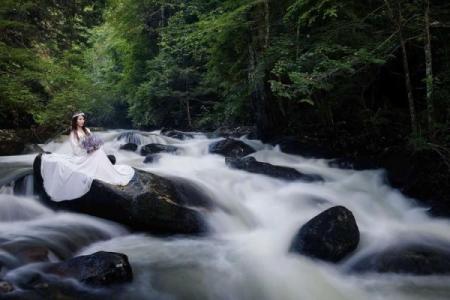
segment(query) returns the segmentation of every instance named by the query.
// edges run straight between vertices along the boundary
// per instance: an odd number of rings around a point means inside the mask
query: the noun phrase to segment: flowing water
[[[139,150],[135,153],[117,149],[126,142],[117,138],[123,130],[109,130],[97,133],[105,140],[104,150],[109,154],[115,154],[118,164],[125,164],[160,175],[174,175],[187,178],[201,186],[221,208],[206,216],[211,232],[205,237],[174,236],[165,238],[144,234],[131,233],[118,224],[94,217],[72,213],[51,211],[40,204],[33,194],[31,175],[26,176],[15,185],[3,186],[0,191],[0,240],[23,241],[32,245],[43,245],[51,250],[51,261],[102,250],[125,253],[129,258],[134,274],[134,281],[126,286],[116,297],[130,299],[369,299],[450,299],[450,276],[419,276],[395,274],[353,274],[345,272],[352,263],[365,254],[385,246],[413,241],[425,242],[433,239],[450,243],[450,220],[429,217],[424,208],[386,184],[383,170],[359,171],[329,167],[328,160],[307,158],[283,153],[278,149],[255,140],[241,139],[259,151],[252,155],[258,160],[276,165],[293,167],[302,172],[321,175],[325,181],[311,183],[289,182],[226,167],[224,156],[208,154],[208,145],[221,138],[210,139],[199,133],[192,138],[183,141],[160,135],[158,131],[150,132],[135,131],[140,146],[150,143],[172,144],[180,148],[178,154],[161,154],[156,163],[144,164]],[[357,250],[340,264],[330,264],[287,252],[294,235],[303,224],[324,210],[335,205],[343,205],[353,212],[360,231],[361,239]],[[36,154],[0,157],[1,176],[5,177],[19,171],[29,170]],[[65,136],[41,146],[47,151],[71,153],[70,145]],[[0,252],[0,264],[14,264],[14,256]],[[22,267],[0,275],[15,279],[24,272]]]

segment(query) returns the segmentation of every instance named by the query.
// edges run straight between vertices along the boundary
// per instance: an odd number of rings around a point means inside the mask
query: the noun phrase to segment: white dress
[[[81,142],[76,139],[74,132],[70,132],[70,141],[74,155],[61,154],[61,153],[42,154],[41,167],[44,189],[53,201],[73,200],[80,197],[89,191],[92,183],[93,179],[100,180],[107,183],[115,185],[127,185],[134,175],[135,172],[133,168],[127,165],[113,165],[107,156],[102,147],[90,153],[81,147]],[[79,133],[80,139],[85,136],[84,133]]]

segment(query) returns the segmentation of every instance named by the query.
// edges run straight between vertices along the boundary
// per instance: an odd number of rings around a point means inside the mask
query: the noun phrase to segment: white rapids
[[[134,131],[143,146],[150,143],[170,144],[181,148],[176,154],[162,153],[156,162],[145,164],[138,148],[135,153],[118,149],[126,141],[116,139],[125,130],[107,130],[98,133],[105,142],[104,149],[107,154],[115,154],[118,163],[123,164],[164,176],[173,175],[186,178],[197,183],[222,207],[207,216],[211,231],[206,237],[188,237],[178,236],[163,238],[145,234],[130,233],[118,224],[101,219],[74,213],[54,212],[42,206],[30,190],[31,180],[20,188],[4,186],[0,191],[0,240],[24,239],[47,246],[55,252],[55,260],[72,256],[92,253],[99,250],[120,252],[128,255],[135,278],[119,296],[128,299],[274,299],[325,299],[450,299],[450,276],[419,276],[395,274],[373,274],[359,275],[345,273],[346,268],[365,253],[391,245],[433,238],[450,243],[450,219],[428,217],[425,208],[386,184],[383,170],[358,171],[330,167],[326,159],[311,159],[283,153],[279,149],[255,140],[240,138],[258,151],[252,155],[259,161],[294,168],[302,172],[320,175],[324,178],[323,182],[289,182],[226,167],[224,156],[208,153],[208,145],[221,138],[210,139],[200,133],[193,133],[193,139],[180,140],[160,135],[159,131],[148,132]],[[303,224],[324,210],[340,204],[353,212],[362,237],[358,247],[352,255],[339,264],[330,264],[287,252],[294,235]],[[30,167],[36,154],[0,157],[0,166],[12,169]],[[40,146],[47,151],[70,154],[71,149],[67,138],[63,136]]]

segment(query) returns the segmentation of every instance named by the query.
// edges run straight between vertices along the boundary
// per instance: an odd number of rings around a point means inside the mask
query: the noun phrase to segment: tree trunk
[[[395,15],[389,0],[384,0],[385,3],[388,9],[389,15],[393,22],[396,26],[398,31],[398,35],[402,53],[402,58],[404,73],[405,81],[405,85],[407,93],[408,103],[410,113],[411,125],[411,129],[414,136],[418,135],[417,134],[417,125],[415,109],[415,104],[413,95],[413,91],[410,76],[408,57],[406,47],[406,42],[403,35],[403,20],[401,7],[399,2],[397,2],[397,7],[398,11],[395,17]]]
[[[269,45],[270,33],[270,13],[269,0],[265,0],[264,3],[264,7],[265,25],[265,35],[264,44],[264,48],[267,49]]]
[[[186,107],[186,111],[188,126],[190,128],[192,128],[192,121],[190,107],[190,102],[188,94],[189,86],[188,78],[186,77],[185,78],[185,92],[184,94],[186,99],[185,101]],[[187,73],[185,76],[188,76]]]
[[[297,22],[296,33],[296,58],[297,60],[299,56],[300,46],[300,41],[299,43],[300,35],[300,22]]]
[[[432,99],[433,93],[433,83],[432,60],[431,44],[430,23],[430,1],[426,0],[425,16],[425,45],[424,49],[425,51],[426,73],[426,99],[427,107],[428,125],[428,129],[432,129],[434,122],[434,117],[433,119],[434,111],[434,107]]]
[[[411,122],[411,127],[413,135],[417,135],[417,125],[415,107],[413,92],[410,76],[409,66],[405,40],[403,34],[403,30],[401,22],[402,22],[402,17],[400,5],[399,6],[398,18],[399,34],[399,38],[401,46],[402,51],[403,69],[404,67],[405,84],[407,92],[408,102],[410,114]]]
[[[165,8],[164,3],[162,6],[161,4],[160,13],[160,27],[164,27],[165,19]]]
[[[266,110],[266,94],[265,94],[263,78],[261,78],[261,74],[258,74],[259,70],[257,70],[258,66],[258,56],[255,47],[251,42],[249,45],[249,68],[248,77],[251,94],[252,106],[254,110],[256,126],[257,128],[257,134],[260,139],[267,135],[270,127],[268,118]]]
[[[189,99],[186,99],[186,109],[188,125],[189,128],[192,128],[192,122],[190,108],[190,103]]]
[[[264,55],[270,43],[270,13],[269,0],[265,0],[262,7],[256,6],[254,11],[250,12],[248,17],[254,20],[257,25],[250,29],[248,52],[249,56],[248,81],[251,97],[251,101],[254,112],[258,138],[264,139],[274,135],[274,119],[275,109],[270,101],[270,92],[267,85]],[[263,9],[262,11],[258,9]]]

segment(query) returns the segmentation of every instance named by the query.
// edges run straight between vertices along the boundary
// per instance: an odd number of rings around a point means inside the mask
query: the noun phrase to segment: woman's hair
[[[79,141],[79,137],[77,131],[78,126],[77,124],[77,120],[80,115],[84,117],[84,118],[86,122],[86,118],[84,114],[75,114],[73,118],[72,116],[71,126],[71,130],[75,135],[75,136]],[[83,132],[84,130],[85,135],[89,135],[89,133],[87,129],[86,130],[85,122],[82,127]]]

